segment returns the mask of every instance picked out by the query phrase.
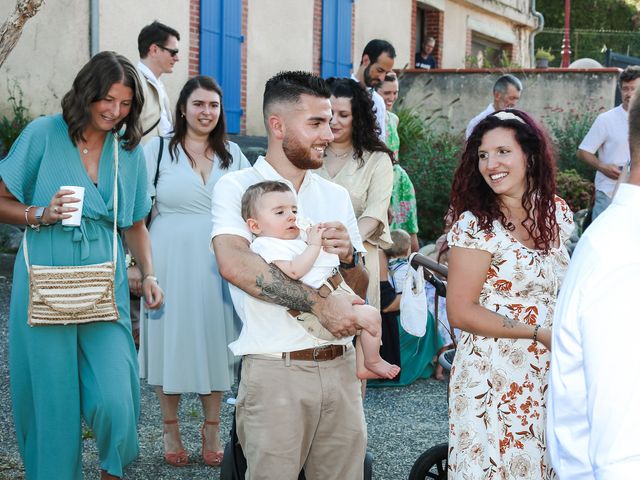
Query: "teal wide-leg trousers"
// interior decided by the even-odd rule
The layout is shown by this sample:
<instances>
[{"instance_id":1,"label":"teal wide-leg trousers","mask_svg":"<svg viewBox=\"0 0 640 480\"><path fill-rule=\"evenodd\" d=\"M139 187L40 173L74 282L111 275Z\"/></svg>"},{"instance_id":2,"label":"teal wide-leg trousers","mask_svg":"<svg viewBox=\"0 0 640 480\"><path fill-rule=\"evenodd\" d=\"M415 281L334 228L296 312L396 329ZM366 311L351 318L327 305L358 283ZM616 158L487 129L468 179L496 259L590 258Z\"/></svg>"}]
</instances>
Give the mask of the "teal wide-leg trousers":
<instances>
[{"instance_id":1,"label":"teal wide-leg trousers","mask_svg":"<svg viewBox=\"0 0 640 480\"><path fill-rule=\"evenodd\" d=\"M95 436L100 460L100 468L115 476L122 477L124 466L131 462L138 454L137 423L139 415L139 382L135 348L131 337L127 289L120 281L116 292L121 318L118 323L98 323L76 326L54 326L32 327L27 325L28 292L16 286L28 285L26 269L15 266L9 329L9 362L13 412L18 445L24 464L27 480L55 479L60 480L82 480L82 416Z\"/></svg>"}]
</instances>

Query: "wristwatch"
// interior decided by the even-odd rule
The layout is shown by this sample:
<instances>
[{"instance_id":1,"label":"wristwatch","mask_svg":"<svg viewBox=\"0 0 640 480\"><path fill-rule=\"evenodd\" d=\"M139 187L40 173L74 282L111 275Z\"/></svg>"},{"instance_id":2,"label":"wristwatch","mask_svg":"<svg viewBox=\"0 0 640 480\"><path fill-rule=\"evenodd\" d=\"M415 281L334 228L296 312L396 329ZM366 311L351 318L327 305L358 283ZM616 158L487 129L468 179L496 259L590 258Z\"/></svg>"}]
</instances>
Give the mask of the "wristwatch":
<instances>
[{"instance_id":1,"label":"wristwatch","mask_svg":"<svg viewBox=\"0 0 640 480\"><path fill-rule=\"evenodd\" d=\"M42 220L46 207L37 207L35 211L35 219L38 225L45 225Z\"/></svg>"},{"instance_id":2,"label":"wristwatch","mask_svg":"<svg viewBox=\"0 0 640 480\"><path fill-rule=\"evenodd\" d=\"M353 268L358 264L359 260L359 256L358 252L354 249L352 255L352 259L350 263L346 263L340 262L340 267L344 269L349 269Z\"/></svg>"}]
</instances>

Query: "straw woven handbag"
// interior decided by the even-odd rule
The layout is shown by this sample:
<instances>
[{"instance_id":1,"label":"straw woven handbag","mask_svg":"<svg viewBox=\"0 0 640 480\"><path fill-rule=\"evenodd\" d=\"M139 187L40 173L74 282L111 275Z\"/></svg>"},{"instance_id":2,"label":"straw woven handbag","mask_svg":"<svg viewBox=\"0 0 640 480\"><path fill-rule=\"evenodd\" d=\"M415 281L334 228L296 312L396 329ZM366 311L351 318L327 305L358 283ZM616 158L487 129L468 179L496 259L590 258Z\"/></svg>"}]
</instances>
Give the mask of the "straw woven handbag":
<instances>
[{"instance_id":1,"label":"straw woven handbag","mask_svg":"<svg viewBox=\"0 0 640 480\"><path fill-rule=\"evenodd\" d=\"M114 321L119 320L119 313L116 305L114 280L117 260L117 224L118 190L117 186L118 170L118 145L117 136L114 136L114 198L113 246L112 261L82 266L58 266L30 265L27 246L26 233L23 239L23 248L25 260L29 274L30 296L29 294L28 322L29 326L79 324Z\"/></svg>"}]
</instances>

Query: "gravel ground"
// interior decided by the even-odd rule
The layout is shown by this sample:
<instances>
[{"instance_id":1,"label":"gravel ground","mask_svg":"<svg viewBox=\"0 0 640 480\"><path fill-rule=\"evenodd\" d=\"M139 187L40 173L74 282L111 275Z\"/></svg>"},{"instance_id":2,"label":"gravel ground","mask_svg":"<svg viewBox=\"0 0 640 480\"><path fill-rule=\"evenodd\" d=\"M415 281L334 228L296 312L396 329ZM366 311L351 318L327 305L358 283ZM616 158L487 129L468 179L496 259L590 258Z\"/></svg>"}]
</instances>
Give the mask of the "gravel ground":
<instances>
[{"instance_id":1,"label":"gravel ground","mask_svg":"<svg viewBox=\"0 0 640 480\"><path fill-rule=\"evenodd\" d=\"M368 426L369 444L368 449L374 455L373 476L374 480L393 480L406 479L413 463L422 452L437 443L446 441L447 429L446 404L446 383L431 380L419 381L408 387L369 389L364 402ZM126 469L125 479L205 479L212 480L219 479L219 469L206 466L199 455L200 447L199 429L202 421L197 395L185 395L181 404L181 429L185 446L191 457L191 464L184 468L173 468L163 463L160 417L158 404L151 388L143 384L139 431L141 451L138 459ZM11 283L8 265L13 260L7 255L0 255L0 480L11 480L24 479L21 460L17 451L10 405L7 358L7 324ZM84 455L84 471L86 480L99 479L97 452L89 431L85 428ZM225 439L230 426L233 407L224 403L221 414L221 430Z\"/></svg>"}]
</instances>

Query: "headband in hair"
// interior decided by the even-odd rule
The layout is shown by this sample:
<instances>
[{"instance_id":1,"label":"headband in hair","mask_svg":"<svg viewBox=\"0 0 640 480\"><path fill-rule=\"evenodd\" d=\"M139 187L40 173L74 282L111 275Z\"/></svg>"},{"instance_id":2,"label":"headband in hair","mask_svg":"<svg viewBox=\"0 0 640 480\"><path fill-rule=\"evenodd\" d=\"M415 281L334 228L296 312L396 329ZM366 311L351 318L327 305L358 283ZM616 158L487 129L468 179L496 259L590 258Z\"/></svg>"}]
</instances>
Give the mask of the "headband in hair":
<instances>
[{"instance_id":1,"label":"headband in hair","mask_svg":"<svg viewBox=\"0 0 640 480\"><path fill-rule=\"evenodd\" d=\"M518 116L513 113L505 111L500 111L493 114L492 115L492 116L504 121L509 120L516 120L526 125L526 123L522 118Z\"/></svg>"}]
</instances>

